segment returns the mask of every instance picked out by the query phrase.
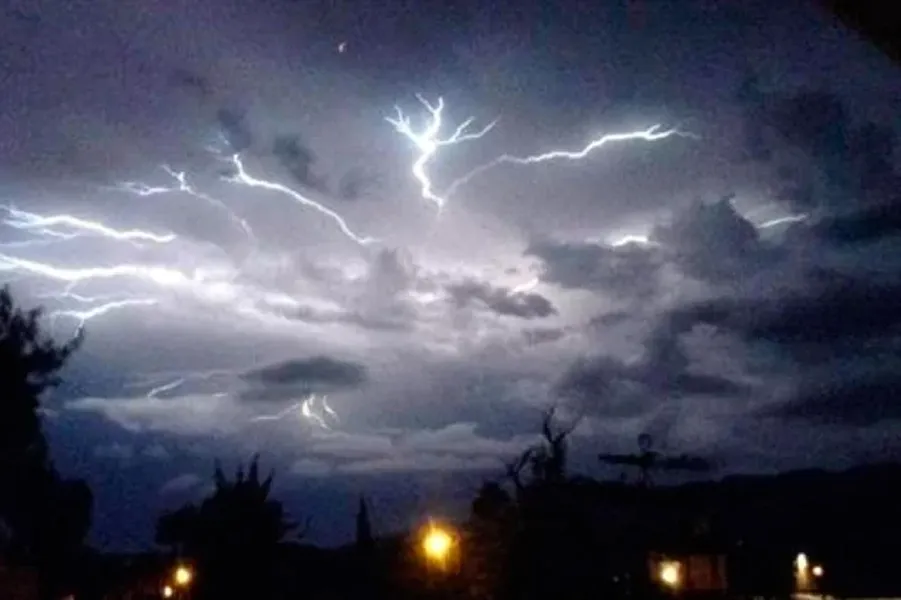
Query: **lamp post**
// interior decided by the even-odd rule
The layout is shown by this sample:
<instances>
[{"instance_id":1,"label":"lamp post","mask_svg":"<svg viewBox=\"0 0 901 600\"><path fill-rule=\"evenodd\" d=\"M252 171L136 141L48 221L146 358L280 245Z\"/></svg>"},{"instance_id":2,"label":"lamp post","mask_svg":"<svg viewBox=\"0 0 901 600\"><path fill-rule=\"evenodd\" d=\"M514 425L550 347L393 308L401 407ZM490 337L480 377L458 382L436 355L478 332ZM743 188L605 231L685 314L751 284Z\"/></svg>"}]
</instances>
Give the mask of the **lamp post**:
<instances>
[{"instance_id":1,"label":"lamp post","mask_svg":"<svg viewBox=\"0 0 901 600\"><path fill-rule=\"evenodd\" d=\"M668 560L660 563L659 567L658 576L661 583L669 590L675 592L679 590L683 582L682 564L678 561Z\"/></svg>"},{"instance_id":2,"label":"lamp post","mask_svg":"<svg viewBox=\"0 0 901 600\"><path fill-rule=\"evenodd\" d=\"M178 565L173 572L170 580L165 583L161 590L161 594L164 599L177 598L186 598L191 584L194 578L194 573L192 569L185 565Z\"/></svg>"},{"instance_id":3,"label":"lamp post","mask_svg":"<svg viewBox=\"0 0 901 600\"><path fill-rule=\"evenodd\" d=\"M422 537L421 548L428 564L439 569L441 572L447 570L449 561L454 550L455 541L451 532L440 526L433 524L429 524Z\"/></svg>"},{"instance_id":4,"label":"lamp post","mask_svg":"<svg viewBox=\"0 0 901 600\"><path fill-rule=\"evenodd\" d=\"M458 559L460 551L459 534L449 527L430 521L420 534L419 543L419 549L426 566L426 588L438 598L450 598L453 594L450 577Z\"/></svg>"}]
</instances>

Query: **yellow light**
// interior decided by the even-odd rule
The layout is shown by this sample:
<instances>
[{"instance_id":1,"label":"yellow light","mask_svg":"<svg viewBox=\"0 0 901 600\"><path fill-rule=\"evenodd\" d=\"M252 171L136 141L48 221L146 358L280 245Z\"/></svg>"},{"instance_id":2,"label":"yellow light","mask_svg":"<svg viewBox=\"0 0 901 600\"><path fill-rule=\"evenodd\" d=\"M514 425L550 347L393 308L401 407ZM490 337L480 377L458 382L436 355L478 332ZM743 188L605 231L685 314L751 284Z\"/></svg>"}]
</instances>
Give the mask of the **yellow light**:
<instances>
[{"instance_id":1,"label":"yellow light","mask_svg":"<svg viewBox=\"0 0 901 600\"><path fill-rule=\"evenodd\" d=\"M165 585L162 589L162 594L163 598L172 598L174 595L174 591L172 587L168 585Z\"/></svg>"},{"instance_id":2,"label":"yellow light","mask_svg":"<svg viewBox=\"0 0 901 600\"><path fill-rule=\"evenodd\" d=\"M430 526L423 539L422 546L424 552L427 558L433 561L439 562L443 562L447 557L450 552L453 540L450 534L445 530L435 526Z\"/></svg>"},{"instance_id":3,"label":"yellow light","mask_svg":"<svg viewBox=\"0 0 901 600\"><path fill-rule=\"evenodd\" d=\"M193 578L193 573L188 567L180 566L176 568L174 575L174 580L176 585L184 587L190 584Z\"/></svg>"},{"instance_id":4,"label":"yellow light","mask_svg":"<svg viewBox=\"0 0 901 600\"><path fill-rule=\"evenodd\" d=\"M809 566L809 562L807 556L803 553L799 553L796 558L795 563L797 569L799 573L806 573Z\"/></svg>"},{"instance_id":5,"label":"yellow light","mask_svg":"<svg viewBox=\"0 0 901 600\"><path fill-rule=\"evenodd\" d=\"M823 567L819 565L817 565L812 568L812 574L816 577L822 577L822 576L824 572Z\"/></svg>"},{"instance_id":6,"label":"yellow light","mask_svg":"<svg viewBox=\"0 0 901 600\"><path fill-rule=\"evenodd\" d=\"M679 586L681 581L681 566L679 562L671 561L661 563L659 573L660 580L666 585L674 588Z\"/></svg>"}]
</instances>

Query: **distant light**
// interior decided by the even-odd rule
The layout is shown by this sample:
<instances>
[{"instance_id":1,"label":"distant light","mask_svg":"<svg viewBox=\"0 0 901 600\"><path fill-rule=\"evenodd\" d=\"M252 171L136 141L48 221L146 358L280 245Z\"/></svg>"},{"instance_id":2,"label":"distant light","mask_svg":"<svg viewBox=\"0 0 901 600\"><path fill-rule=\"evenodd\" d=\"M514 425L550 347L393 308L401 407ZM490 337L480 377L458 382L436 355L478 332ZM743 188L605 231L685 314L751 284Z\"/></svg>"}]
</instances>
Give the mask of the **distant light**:
<instances>
[{"instance_id":1,"label":"distant light","mask_svg":"<svg viewBox=\"0 0 901 600\"><path fill-rule=\"evenodd\" d=\"M805 553L799 553L795 560L795 564L796 568L799 573L806 573L809 567L809 561Z\"/></svg>"},{"instance_id":2,"label":"distant light","mask_svg":"<svg viewBox=\"0 0 901 600\"><path fill-rule=\"evenodd\" d=\"M174 575L174 580L176 585L184 587L190 584L193 578L193 574L190 568L184 566L180 566L176 568Z\"/></svg>"},{"instance_id":3,"label":"distant light","mask_svg":"<svg viewBox=\"0 0 901 600\"><path fill-rule=\"evenodd\" d=\"M681 582L681 563L674 561L667 561L660 564L659 576L660 580L666 585L673 588L678 587Z\"/></svg>"},{"instance_id":4,"label":"distant light","mask_svg":"<svg viewBox=\"0 0 901 600\"><path fill-rule=\"evenodd\" d=\"M816 577L822 577L824 572L823 567L819 565L817 565L812 568L812 574Z\"/></svg>"},{"instance_id":5,"label":"distant light","mask_svg":"<svg viewBox=\"0 0 901 600\"><path fill-rule=\"evenodd\" d=\"M444 562L450 552L453 540L450 534L442 528L431 525L423 538L422 547L427 559L437 562Z\"/></svg>"},{"instance_id":6,"label":"distant light","mask_svg":"<svg viewBox=\"0 0 901 600\"><path fill-rule=\"evenodd\" d=\"M162 589L162 594L163 598L172 598L174 595L174 590L171 586L167 585L165 585Z\"/></svg>"},{"instance_id":7,"label":"distant light","mask_svg":"<svg viewBox=\"0 0 901 600\"><path fill-rule=\"evenodd\" d=\"M345 41L340 42L337 47L339 53L343 53L345 52L347 47L347 42Z\"/></svg>"}]
</instances>

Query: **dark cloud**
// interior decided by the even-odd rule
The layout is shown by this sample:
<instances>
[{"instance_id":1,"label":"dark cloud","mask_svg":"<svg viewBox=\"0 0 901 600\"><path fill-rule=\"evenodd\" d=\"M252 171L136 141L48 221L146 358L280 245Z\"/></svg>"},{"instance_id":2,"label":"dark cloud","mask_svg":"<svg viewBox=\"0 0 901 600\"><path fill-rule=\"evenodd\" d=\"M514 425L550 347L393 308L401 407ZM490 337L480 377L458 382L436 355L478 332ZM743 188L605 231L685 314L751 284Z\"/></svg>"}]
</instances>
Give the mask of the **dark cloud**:
<instances>
[{"instance_id":1,"label":"dark cloud","mask_svg":"<svg viewBox=\"0 0 901 600\"><path fill-rule=\"evenodd\" d=\"M365 382L367 378L367 372L364 366L355 362L338 360L325 356L318 356L310 358L288 360L249 371L243 374L243 378L248 381L277 386L306 386L355 387Z\"/></svg>"},{"instance_id":2,"label":"dark cloud","mask_svg":"<svg viewBox=\"0 0 901 600\"><path fill-rule=\"evenodd\" d=\"M660 254L656 249L637 244L627 244L619 247L590 243L561 243L550 241L538 241L531 244L524 253L528 256L533 256L542 261L541 279L545 282L556 284L565 288L601 291L621 298L647 298L657 290L657 277L661 262Z\"/></svg>"},{"instance_id":3,"label":"dark cloud","mask_svg":"<svg viewBox=\"0 0 901 600\"><path fill-rule=\"evenodd\" d=\"M381 178L373 171L364 167L353 167L340 178L337 187L336 194L339 199L350 202L357 201L371 196L381 183Z\"/></svg>"},{"instance_id":4,"label":"dark cloud","mask_svg":"<svg viewBox=\"0 0 901 600\"><path fill-rule=\"evenodd\" d=\"M828 346L847 341L862 341L891 334L901 325L901 304L898 300L901 289L901 281L878 282L872 279L850 277L833 272L811 274L809 279L782 296L745 299L724 298L699 303L674 311L673 318L687 323L694 322L710 324L736 332L749 341L767 341L789 348L800 358L813 346Z\"/></svg>"},{"instance_id":5,"label":"dark cloud","mask_svg":"<svg viewBox=\"0 0 901 600\"><path fill-rule=\"evenodd\" d=\"M251 146L255 140L248 123L245 111L228 108L220 108L216 114L216 120L232 152L238 153L242 152Z\"/></svg>"},{"instance_id":6,"label":"dark cloud","mask_svg":"<svg viewBox=\"0 0 901 600\"><path fill-rule=\"evenodd\" d=\"M303 142L298 134L285 134L276 137L272 146L272 153L297 182L310 189L321 191L327 191L328 187L326 178L313 172L316 161L315 153Z\"/></svg>"},{"instance_id":7,"label":"dark cloud","mask_svg":"<svg viewBox=\"0 0 901 600\"><path fill-rule=\"evenodd\" d=\"M206 99L212 96L212 86L207 78L189 70L182 68L176 68L172 74L172 80L174 84L198 94L200 98ZM217 120L222 128L225 129L225 123L230 121L226 115L222 115L220 110Z\"/></svg>"},{"instance_id":8,"label":"dark cloud","mask_svg":"<svg viewBox=\"0 0 901 600\"><path fill-rule=\"evenodd\" d=\"M749 386L725 376L694 369L683 347L681 338L688 330L663 322L645 341L643 354L638 361L630 362L614 357L604 355L577 360L557 382L555 388L559 395L579 400L592 410L608 416L631 416L645 412L648 408L673 399L696 396L732 398L746 394Z\"/></svg>"},{"instance_id":9,"label":"dark cloud","mask_svg":"<svg viewBox=\"0 0 901 600\"><path fill-rule=\"evenodd\" d=\"M717 202L708 204L697 202L678 214L669 224L655 228L652 238L663 244L675 264L686 274L698 279L717 282L737 279L748 276L771 263L777 257L776 251L763 245L760 240L756 228L735 210L729 196Z\"/></svg>"},{"instance_id":10,"label":"dark cloud","mask_svg":"<svg viewBox=\"0 0 901 600\"><path fill-rule=\"evenodd\" d=\"M843 99L832 92L808 89L791 95L765 94L760 91L759 82L752 76L743 87L741 97L746 113L746 152L757 160L778 162L783 159L775 151L779 140L803 152L809 162L805 168L796 169L792 177L786 177L779 197L797 209L808 210L816 206L825 206L832 209L844 205L878 203L898 194L899 177L893 168L897 134L888 126L871 122L856 125ZM776 135L767 138L769 130ZM816 181L826 182L825 187Z\"/></svg>"},{"instance_id":11,"label":"dark cloud","mask_svg":"<svg viewBox=\"0 0 901 600\"><path fill-rule=\"evenodd\" d=\"M806 382L798 393L787 403L762 411L761 415L800 420L832 425L870 426L880 422L901 420L901 404L897 401L901 393L901 373L896 369L829 379L824 377Z\"/></svg>"},{"instance_id":12,"label":"dark cloud","mask_svg":"<svg viewBox=\"0 0 901 600\"><path fill-rule=\"evenodd\" d=\"M525 330L523 333L526 343L531 346L558 341L566 335L567 331L562 328L537 328Z\"/></svg>"},{"instance_id":13,"label":"dark cloud","mask_svg":"<svg viewBox=\"0 0 901 600\"><path fill-rule=\"evenodd\" d=\"M556 310L551 302L542 295L535 293L518 293L504 287L495 287L485 282L470 280L450 285L446 288L455 304L462 307L476 303L500 315L517 317L527 319L547 317L556 314Z\"/></svg>"},{"instance_id":14,"label":"dark cloud","mask_svg":"<svg viewBox=\"0 0 901 600\"><path fill-rule=\"evenodd\" d=\"M591 318L589 322L589 326L597 328L612 327L629 321L632 317L631 313L627 311L614 311L616 312L605 313Z\"/></svg>"},{"instance_id":15,"label":"dark cloud","mask_svg":"<svg viewBox=\"0 0 901 600\"><path fill-rule=\"evenodd\" d=\"M840 215L830 215L823 218L813 226L813 232L826 241L837 244L859 244L882 239L886 237L901 233L901 198L895 198L891 200ZM901 178L899 178L898 185L894 193L898 194L901 189Z\"/></svg>"}]
</instances>

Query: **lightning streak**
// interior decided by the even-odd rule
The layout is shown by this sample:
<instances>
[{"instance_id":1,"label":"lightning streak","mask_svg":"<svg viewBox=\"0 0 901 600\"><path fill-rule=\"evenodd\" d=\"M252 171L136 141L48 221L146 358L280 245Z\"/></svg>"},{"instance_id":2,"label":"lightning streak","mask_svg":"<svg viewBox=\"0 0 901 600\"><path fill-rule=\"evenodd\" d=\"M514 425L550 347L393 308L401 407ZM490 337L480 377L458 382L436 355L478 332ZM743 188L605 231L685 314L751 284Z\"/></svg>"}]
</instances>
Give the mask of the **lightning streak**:
<instances>
[{"instance_id":1,"label":"lightning streak","mask_svg":"<svg viewBox=\"0 0 901 600\"><path fill-rule=\"evenodd\" d=\"M360 236L350 228L343 217L333 210L282 184L256 178L248 174L241 159L239 154L235 154L230 157L230 161L235 168L235 173L227 179L233 182L252 187L280 193L291 198L300 204L311 208L333 220L344 234L359 245L367 245L377 241L373 238Z\"/></svg>"},{"instance_id":2,"label":"lightning streak","mask_svg":"<svg viewBox=\"0 0 901 600\"><path fill-rule=\"evenodd\" d=\"M202 302L227 308L239 314L263 321L274 320L285 323L286 317L277 317L270 309L298 308L300 303L288 295L245 287L235 284L226 273L197 269L190 273L169 267L128 263L113 266L77 268L58 267L47 263L12 256L0 252L0 273L7 272L23 273L56 281L67 285L55 297L62 299L67 298L82 302L101 302L103 297L93 298L82 296L74 297L72 291L77 285L119 278L134 279L172 293L185 293ZM157 299L133 298L125 300L113 300L91 309L77 311L59 311L59 315L78 318L82 322L106 314L112 310L137 306L146 306L160 303Z\"/></svg>"},{"instance_id":3,"label":"lightning streak","mask_svg":"<svg viewBox=\"0 0 901 600\"><path fill-rule=\"evenodd\" d=\"M756 225L757 229L764 229L788 223L796 223L805 221L810 217L806 214L799 214L797 215L791 215L769 220Z\"/></svg>"},{"instance_id":4,"label":"lightning streak","mask_svg":"<svg viewBox=\"0 0 901 600\"><path fill-rule=\"evenodd\" d=\"M84 310L65 310L55 311L49 314L52 318L59 317L71 317L77 320L79 329L84 326L85 322L96 317L102 316L112 311L128 307L145 306L153 306L158 304L158 301L154 299L125 299L121 300L106 302L93 308Z\"/></svg>"},{"instance_id":5,"label":"lightning streak","mask_svg":"<svg viewBox=\"0 0 901 600\"><path fill-rule=\"evenodd\" d=\"M291 414L300 411L305 404L306 400L304 400L293 404L283 410L273 414L266 414L258 415L252 418L250 422L260 422L279 421Z\"/></svg>"},{"instance_id":6,"label":"lightning streak","mask_svg":"<svg viewBox=\"0 0 901 600\"><path fill-rule=\"evenodd\" d=\"M416 97L429 113L431 118L420 132L414 131L410 117L404 114L402 110L396 106L396 118L386 117L386 121L393 125L396 131L413 142L419 152L419 157L413 162L412 173L421 186L421 193L424 198L434 203L440 211L446 200L434 192L434 186L426 171L426 167L442 147L478 139L487 134L495 126L496 120L477 132L467 132L474 119L470 118L461 123L451 136L443 139L439 137L443 124L442 114L444 107L443 98L439 98L434 106L417 93Z\"/></svg>"},{"instance_id":7,"label":"lightning streak","mask_svg":"<svg viewBox=\"0 0 901 600\"><path fill-rule=\"evenodd\" d=\"M660 141L675 136L688 137L698 139L696 135L673 128L661 131L662 126L658 124L643 130L619 133L605 134L593 140L581 149L576 151L560 150L554 150L541 154L530 156L521 157L505 154L472 170L452 183L444 196L449 198L461 187L468 183L477 176L503 164L529 165L562 159L576 161L584 159L595 150L612 143L635 141L644 141L651 142Z\"/></svg>"},{"instance_id":8,"label":"lightning streak","mask_svg":"<svg viewBox=\"0 0 901 600\"><path fill-rule=\"evenodd\" d=\"M146 395L147 398L156 398L159 394L174 390L182 386L186 382L185 378L180 378L171 382L152 388Z\"/></svg>"},{"instance_id":9,"label":"lightning streak","mask_svg":"<svg viewBox=\"0 0 901 600\"><path fill-rule=\"evenodd\" d=\"M327 415L337 422L338 416L328 404L327 397L311 394L302 400L293 404L278 412L273 414L266 414L258 415L252 418L250 422L268 422L279 421L292 414L296 413L308 421L317 426L327 430L331 430L330 426L323 415Z\"/></svg>"},{"instance_id":10,"label":"lightning streak","mask_svg":"<svg viewBox=\"0 0 901 600\"><path fill-rule=\"evenodd\" d=\"M94 235L118 241L126 241L130 242L141 241L163 244L169 243L177 239L174 234L161 235L141 230L119 230L111 228L99 222L84 219L67 214L50 215L46 216L21 210L11 207L3 207L10 216L2 223L17 229L36 233L61 240L68 240L87 235ZM55 229L61 227L71 231L66 232Z\"/></svg>"},{"instance_id":11,"label":"lightning streak","mask_svg":"<svg viewBox=\"0 0 901 600\"><path fill-rule=\"evenodd\" d=\"M143 197L180 192L191 196L207 203L221 211L225 212L230 221L238 227L251 242L256 240L254 233L246 219L239 216L221 200L199 191L188 183L186 173L182 171L176 171L167 165L162 165L163 170L176 181L177 186L151 186L135 182L125 182L119 185L117 189L123 190Z\"/></svg>"}]
</instances>

